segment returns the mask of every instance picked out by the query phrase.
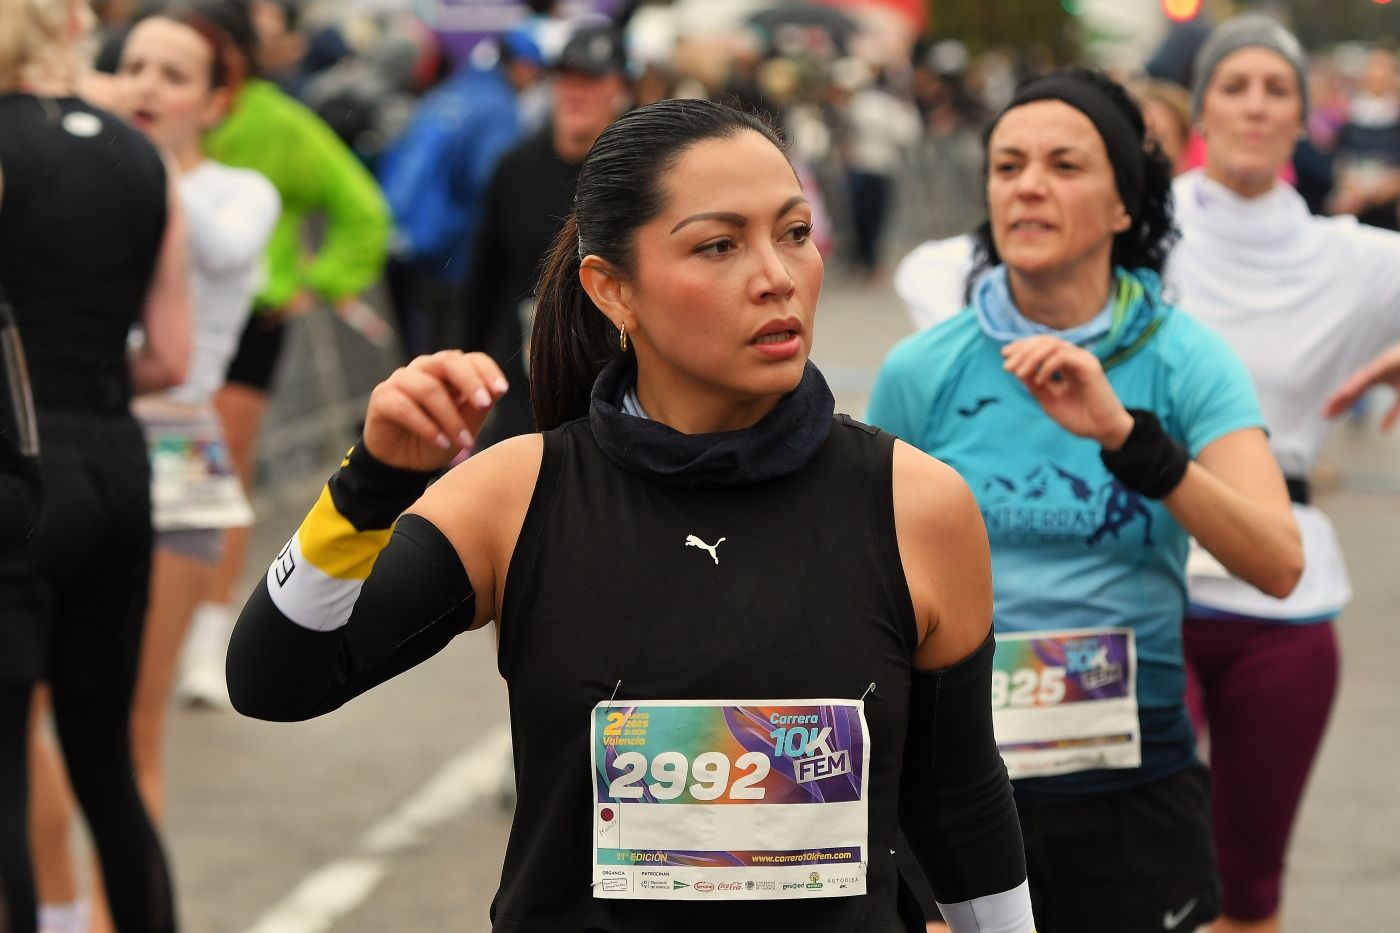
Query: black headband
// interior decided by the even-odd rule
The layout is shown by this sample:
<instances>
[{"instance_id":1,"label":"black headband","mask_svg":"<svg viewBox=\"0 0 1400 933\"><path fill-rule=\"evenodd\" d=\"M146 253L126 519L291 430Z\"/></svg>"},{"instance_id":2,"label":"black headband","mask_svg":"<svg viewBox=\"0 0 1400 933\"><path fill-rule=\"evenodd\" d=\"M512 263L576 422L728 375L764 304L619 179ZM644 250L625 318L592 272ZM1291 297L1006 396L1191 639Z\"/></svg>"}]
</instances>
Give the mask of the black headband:
<instances>
[{"instance_id":1,"label":"black headband","mask_svg":"<svg viewBox=\"0 0 1400 933\"><path fill-rule=\"evenodd\" d=\"M1125 208L1135 223L1139 219L1144 195L1144 152L1142 136L1118 104L1097 86L1072 75L1058 74L1035 80L1020 90L989 128L987 136L1005 114L1013 109L1036 101L1057 100L1072 106L1090 119L1102 139L1115 175L1117 190Z\"/></svg>"}]
</instances>

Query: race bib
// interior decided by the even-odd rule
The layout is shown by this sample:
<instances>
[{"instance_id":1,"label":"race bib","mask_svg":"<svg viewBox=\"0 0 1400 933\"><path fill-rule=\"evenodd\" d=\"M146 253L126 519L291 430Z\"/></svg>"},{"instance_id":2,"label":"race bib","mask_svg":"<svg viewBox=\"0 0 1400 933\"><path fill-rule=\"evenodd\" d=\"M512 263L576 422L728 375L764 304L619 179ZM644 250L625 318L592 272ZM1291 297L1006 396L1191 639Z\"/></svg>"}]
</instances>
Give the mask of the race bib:
<instances>
[{"instance_id":1,"label":"race bib","mask_svg":"<svg viewBox=\"0 0 1400 933\"><path fill-rule=\"evenodd\" d=\"M594 708L591 727L591 754L594 792L593 889L594 897L669 900L760 900L852 896L866 893L869 739L861 700L792 700L654 701L634 706L603 703Z\"/></svg>"},{"instance_id":2,"label":"race bib","mask_svg":"<svg viewBox=\"0 0 1400 933\"><path fill-rule=\"evenodd\" d=\"M1097 629L1064 632L997 634L992 683L993 723L998 746L1012 779L1058 775L1099 768L1133 768L1141 765L1141 737L1135 690L1136 663L1134 633L1128 629Z\"/></svg>"},{"instance_id":3,"label":"race bib","mask_svg":"<svg viewBox=\"0 0 1400 933\"><path fill-rule=\"evenodd\" d=\"M254 514L236 474L218 422L211 412L183 411L144 406L137 411L146 435L152 480L151 488L153 525L157 531L241 527L252 524Z\"/></svg>"}]
</instances>

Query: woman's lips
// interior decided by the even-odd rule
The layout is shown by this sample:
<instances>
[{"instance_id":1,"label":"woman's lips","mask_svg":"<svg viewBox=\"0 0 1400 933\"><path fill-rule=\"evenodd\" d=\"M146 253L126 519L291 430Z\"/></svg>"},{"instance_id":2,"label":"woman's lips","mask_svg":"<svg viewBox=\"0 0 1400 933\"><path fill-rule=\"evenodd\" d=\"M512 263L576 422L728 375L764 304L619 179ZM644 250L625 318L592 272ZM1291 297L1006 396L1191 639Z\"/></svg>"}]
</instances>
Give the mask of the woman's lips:
<instances>
[{"instance_id":1,"label":"woman's lips","mask_svg":"<svg viewBox=\"0 0 1400 933\"><path fill-rule=\"evenodd\" d=\"M785 359L790 358L799 352L801 348L800 334L792 329L766 334L755 339L750 343L763 354L775 359Z\"/></svg>"}]
</instances>

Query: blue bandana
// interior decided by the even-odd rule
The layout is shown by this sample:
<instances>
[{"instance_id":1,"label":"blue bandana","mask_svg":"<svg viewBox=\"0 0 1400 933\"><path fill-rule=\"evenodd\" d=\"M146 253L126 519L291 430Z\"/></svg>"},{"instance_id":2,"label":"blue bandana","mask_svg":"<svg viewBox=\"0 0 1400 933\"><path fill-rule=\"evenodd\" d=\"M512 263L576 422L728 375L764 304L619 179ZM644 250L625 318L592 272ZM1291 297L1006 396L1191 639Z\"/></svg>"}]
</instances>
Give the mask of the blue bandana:
<instances>
[{"instance_id":1,"label":"blue bandana","mask_svg":"<svg viewBox=\"0 0 1400 933\"><path fill-rule=\"evenodd\" d=\"M1151 270L1114 267L1114 285L1104 306L1091 320L1075 327L1059 330L1029 320L1017 308L1011 293L1007 267L1003 263L982 274L974 284L971 305L982 331L990 338L1001 343L1047 334L1093 350L1107 368L1125 359L1141 347L1160 326L1171 308L1162 301L1160 277Z\"/></svg>"}]
</instances>

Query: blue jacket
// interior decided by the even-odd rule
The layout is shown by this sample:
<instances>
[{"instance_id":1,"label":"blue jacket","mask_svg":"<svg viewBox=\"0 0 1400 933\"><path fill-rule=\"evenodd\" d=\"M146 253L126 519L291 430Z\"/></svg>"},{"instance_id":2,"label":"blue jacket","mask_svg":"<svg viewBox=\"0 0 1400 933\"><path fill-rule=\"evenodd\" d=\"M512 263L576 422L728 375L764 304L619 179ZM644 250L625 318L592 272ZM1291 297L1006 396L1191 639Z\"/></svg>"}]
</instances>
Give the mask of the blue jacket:
<instances>
[{"instance_id":1,"label":"blue jacket","mask_svg":"<svg viewBox=\"0 0 1400 933\"><path fill-rule=\"evenodd\" d=\"M462 282L466 277L486 189L499 158L516 143L522 133L515 92L500 69L479 70L466 66L424 98L409 125L382 158L378 175L395 220L395 256L424 266L432 275L449 282Z\"/></svg>"}]
</instances>

